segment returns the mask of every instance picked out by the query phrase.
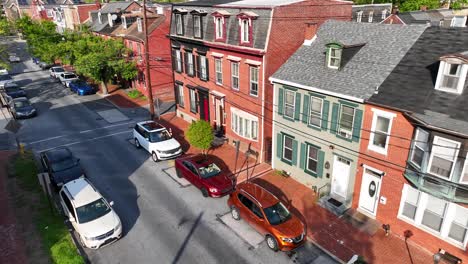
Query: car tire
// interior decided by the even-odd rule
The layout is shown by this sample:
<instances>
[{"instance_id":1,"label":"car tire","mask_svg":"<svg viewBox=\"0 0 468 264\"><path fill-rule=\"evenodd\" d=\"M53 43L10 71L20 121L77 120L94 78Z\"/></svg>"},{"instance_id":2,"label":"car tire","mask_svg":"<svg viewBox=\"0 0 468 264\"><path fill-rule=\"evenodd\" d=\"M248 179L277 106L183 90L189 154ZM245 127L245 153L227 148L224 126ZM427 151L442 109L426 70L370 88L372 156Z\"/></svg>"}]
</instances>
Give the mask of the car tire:
<instances>
[{"instance_id":1,"label":"car tire","mask_svg":"<svg viewBox=\"0 0 468 264\"><path fill-rule=\"evenodd\" d=\"M160 161L159 160L159 158L158 158L156 153L153 151L151 156L153 161L156 162Z\"/></svg>"},{"instance_id":2,"label":"car tire","mask_svg":"<svg viewBox=\"0 0 468 264\"><path fill-rule=\"evenodd\" d=\"M178 170L176 168L176 174L178 178L183 178L183 177L182 173Z\"/></svg>"},{"instance_id":3,"label":"car tire","mask_svg":"<svg viewBox=\"0 0 468 264\"><path fill-rule=\"evenodd\" d=\"M207 198L209 195L209 194L206 188L202 188L201 191L201 192L203 196L203 197Z\"/></svg>"},{"instance_id":4,"label":"car tire","mask_svg":"<svg viewBox=\"0 0 468 264\"><path fill-rule=\"evenodd\" d=\"M266 235L265 239L268 247L275 252L279 251L278 250L278 243L277 241L274 237L270 235Z\"/></svg>"},{"instance_id":5,"label":"car tire","mask_svg":"<svg viewBox=\"0 0 468 264\"><path fill-rule=\"evenodd\" d=\"M240 213L237 207L233 206L231 206L231 215L233 219L239 221L241 219L240 214Z\"/></svg>"},{"instance_id":6,"label":"car tire","mask_svg":"<svg viewBox=\"0 0 468 264\"><path fill-rule=\"evenodd\" d=\"M136 148L141 148L141 146L138 140L138 139L135 138L134 141Z\"/></svg>"}]
</instances>

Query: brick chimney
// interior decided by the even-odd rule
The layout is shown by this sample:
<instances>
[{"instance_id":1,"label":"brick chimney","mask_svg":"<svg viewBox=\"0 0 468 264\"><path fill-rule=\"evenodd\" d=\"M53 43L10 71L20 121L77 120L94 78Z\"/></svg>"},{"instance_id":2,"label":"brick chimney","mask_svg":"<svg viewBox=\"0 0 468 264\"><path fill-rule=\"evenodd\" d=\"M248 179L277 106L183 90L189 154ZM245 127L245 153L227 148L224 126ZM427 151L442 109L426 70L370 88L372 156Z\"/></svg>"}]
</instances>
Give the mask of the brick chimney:
<instances>
[{"instance_id":1,"label":"brick chimney","mask_svg":"<svg viewBox=\"0 0 468 264\"><path fill-rule=\"evenodd\" d=\"M101 9L101 5L100 0L96 0L95 3L96 6L98 10Z\"/></svg>"},{"instance_id":2,"label":"brick chimney","mask_svg":"<svg viewBox=\"0 0 468 264\"><path fill-rule=\"evenodd\" d=\"M309 22L311 23L306 23L306 25L304 33L304 44L306 45L310 45L312 42L317 32L318 26L318 24L314 22Z\"/></svg>"}]
</instances>

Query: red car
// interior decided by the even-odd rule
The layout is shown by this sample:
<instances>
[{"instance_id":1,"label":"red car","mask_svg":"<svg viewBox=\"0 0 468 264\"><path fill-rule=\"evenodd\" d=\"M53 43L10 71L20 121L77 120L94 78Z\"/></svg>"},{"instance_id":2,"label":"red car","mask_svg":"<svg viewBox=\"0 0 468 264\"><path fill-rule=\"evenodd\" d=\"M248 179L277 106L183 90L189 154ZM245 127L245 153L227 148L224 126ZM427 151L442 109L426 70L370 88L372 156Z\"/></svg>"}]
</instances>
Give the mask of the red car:
<instances>
[{"instance_id":1,"label":"red car","mask_svg":"<svg viewBox=\"0 0 468 264\"><path fill-rule=\"evenodd\" d=\"M232 192L235 186L236 182L234 178L230 176L230 173L222 171L218 165L213 160L211 157L200 154L181 158L175 159L175 167L177 175L180 178L184 177L195 186L200 189L204 197L221 197Z\"/></svg>"}]
</instances>

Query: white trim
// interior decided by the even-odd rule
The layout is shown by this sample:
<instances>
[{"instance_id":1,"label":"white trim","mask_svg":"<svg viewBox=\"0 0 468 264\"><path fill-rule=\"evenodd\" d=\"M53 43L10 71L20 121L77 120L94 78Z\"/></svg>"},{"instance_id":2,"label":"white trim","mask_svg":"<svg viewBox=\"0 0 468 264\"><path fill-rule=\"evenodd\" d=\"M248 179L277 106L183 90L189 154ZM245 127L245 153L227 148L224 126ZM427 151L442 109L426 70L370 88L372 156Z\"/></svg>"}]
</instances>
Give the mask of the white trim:
<instances>
[{"instance_id":1,"label":"white trim","mask_svg":"<svg viewBox=\"0 0 468 264\"><path fill-rule=\"evenodd\" d=\"M376 217L377 213L378 205L380 201L380 193L382 188L383 174L385 174L381 171L373 168L364 164L363 163L363 168L361 185L359 197L358 208L362 212L374 218ZM362 184L363 181L366 174L366 170L368 170L372 171L377 174L380 174L379 179L379 185L377 186L378 190L375 194L375 198L376 200L374 205L373 212L368 211L367 209L361 206L361 196L363 193L363 188L365 188ZM374 175L368 174L369 175L373 176ZM368 188L365 189L368 191Z\"/></svg>"},{"instance_id":2,"label":"white trim","mask_svg":"<svg viewBox=\"0 0 468 264\"><path fill-rule=\"evenodd\" d=\"M258 121L258 117L254 115L239 109L238 108L230 107L231 112L236 114L237 115L247 119L248 119L259 122Z\"/></svg>"},{"instance_id":3,"label":"white trim","mask_svg":"<svg viewBox=\"0 0 468 264\"><path fill-rule=\"evenodd\" d=\"M276 82L277 83L295 87L303 89L328 95L352 101L360 103L364 103L364 99L362 99L352 96L345 95L325 90L322 89L304 85L288 81L278 79L271 77L268 79L272 82Z\"/></svg>"},{"instance_id":4,"label":"white trim","mask_svg":"<svg viewBox=\"0 0 468 264\"><path fill-rule=\"evenodd\" d=\"M276 168L276 164L275 164L277 148L276 143L277 140L275 120L276 121L278 117L277 110L278 112L278 106L279 105L275 104L277 96L277 90L276 92L277 86L276 88L274 84L272 84L273 88L273 101L274 103L272 104L273 112L272 131L272 155L271 159L272 168L274 169ZM263 123L263 112L262 110L262 121ZM262 108L263 110L263 99L262 101Z\"/></svg>"},{"instance_id":5,"label":"white trim","mask_svg":"<svg viewBox=\"0 0 468 264\"><path fill-rule=\"evenodd\" d=\"M221 58L225 57L224 56L224 54L219 53L215 52L211 52L210 55L214 57Z\"/></svg>"},{"instance_id":6,"label":"white trim","mask_svg":"<svg viewBox=\"0 0 468 264\"><path fill-rule=\"evenodd\" d=\"M438 136L434 136L432 143L432 148L427 166L427 173L438 177L447 180L451 181L451 180L453 176L453 172L455 168L459 150L461 145L461 143L457 141L452 140L442 137ZM453 160L451 160L453 163L450 173L449 177L448 179L440 175L439 175L432 173L430 168L433 160L434 154L433 145L439 145L435 142L440 139L443 140L448 141L457 145L457 149L455 151ZM445 158L443 158L447 160L449 159Z\"/></svg>"},{"instance_id":7,"label":"white trim","mask_svg":"<svg viewBox=\"0 0 468 264\"><path fill-rule=\"evenodd\" d=\"M224 95L223 93L222 93L214 90L210 91L210 93L218 97L225 97L225 93Z\"/></svg>"},{"instance_id":8,"label":"white trim","mask_svg":"<svg viewBox=\"0 0 468 264\"><path fill-rule=\"evenodd\" d=\"M229 55L228 54L227 59L232 61L239 62L241 61L241 58L239 57Z\"/></svg>"},{"instance_id":9,"label":"white trim","mask_svg":"<svg viewBox=\"0 0 468 264\"><path fill-rule=\"evenodd\" d=\"M288 89L284 89L283 107L283 116L290 119L294 120L295 119L296 105L295 106L296 98L296 91L295 91ZM293 94L293 101L292 106L293 110L292 113L292 117L286 115L286 92L292 92Z\"/></svg>"},{"instance_id":10,"label":"white trim","mask_svg":"<svg viewBox=\"0 0 468 264\"><path fill-rule=\"evenodd\" d=\"M426 145L426 149L423 149L423 152L426 153L429 142L430 133L429 132L425 130L420 128L416 128L415 137L414 135L414 140L417 140L420 132L424 133L426 134L428 139L425 143ZM422 168L421 167L424 161L424 153L423 155L423 159L421 165L416 164L412 159L413 159L414 149L418 147L415 145L419 142L415 142L412 144L412 148L409 155L409 160L411 163L412 164L418 168Z\"/></svg>"},{"instance_id":11,"label":"white trim","mask_svg":"<svg viewBox=\"0 0 468 264\"><path fill-rule=\"evenodd\" d=\"M248 64L255 66L260 66L263 64L260 62L248 59L247 60L246 58L245 63Z\"/></svg>"},{"instance_id":12,"label":"white trim","mask_svg":"<svg viewBox=\"0 0 468 264\"><path fill-rule=\"evenodd\" d=\"M368 165L364 164L362 164L362 166L363 168L371 170L380 174L382 175L380 176L384 176L385 174L384 172Z\"/></svg>"},{"instance_id":13,"label":"white trim","mask_svg":"<svg viewBox=\"0 0 468 264\"><path fill-rule=\"evenodd\" d=\"M460 177L459 183L464 184L468 184L468 181L464 182L462 180L463 177L466 171L465 171L468 167L468 152L467 152L465 157L465 161L463 165L462 171Z\"/></svg>"},{"instance_id":14,"label":"white trim","mask_svg":"<svg viewBox=\"0 0 468 264\"><path fill-rule=\"evenodd\" d=\"M294 143L294 138L291 136L284 134L282 134L282 152L282 157L280 157L284 160L292 163L293 158L294 154L294 147L293 149ZM286 147L285 144L285 139L287 136L290 140L291 138L291 155L292 155L290 160L286 158L285 157L285 151L284 151Z\"/></svg>"},{"instance_id":15,"label":"white trim","mask_svg":"<svg viewBox=\"0 0 468 264\"><path fill-rule=\"evenodd\" d=\"M356 21L357 23L361 23L362 22L362 18L363 12L361 9L360 11L356 12Z\"/></svg>"},{"instance_id":16,"label":"white trim","mask_svg":"<svg viewBox=\"0 0 468 264\"><path fill-rule=\"evenodd\" d=\"M308 46L309 46L317 39L317 35L314 35L312 39L308 40L307 39L305 40L304 41L303 45Z\"/></svg>"},{"instance_id":17,"label":"white trim","mask_svg":"<svg viewBox=\"0 0 468 264\"><path fill-rule=\"evenodd\" d=\"M440 63L437 76L435 87L436 90L444 91L445 92L457 94L461 94L463 91L464 86L468 70L468 64L451 63L446 61L441 60ZM443 87L441 87L442 79L443 81L444 76L446 76L445 72L447 64L456 64L460 65L458 80L458 83L456 89L451 89Z\"/></svg>"},{"instance_id":18,"label":"white trim","mask_svg":"<svg viewBox=\"0 0 468 264\"><path fill-rule=\"evenodd\" d=\"M309 103L308 116L307 125L321 129L322 129L323 116L324 100L325 99L312 95L310 95L309 98ZM320 125L318 126L315 125L310 122L311 121L312 113L312 99L317 99L321 101L320 118L319 116L320 121Z\"/></svg>"},{"instance_id":19,"label":"white trim","mask_svg":"<svg viewBox=\"0 0 468 264\"><path fill-rule=\"evenodd\" d=\"M368 19L368 23L372 23L373 19L374 12L372 11L370 11L369 14Z\"/></svg>"},{"instance_id":20,"label":"white trim","mask_svg":"<svg viewBox=\"0 0 468 264\"><path fill-rule=\"evenodd\" d=\"M374 114L373 115L371 128L368 149L381 154L386 155L387 155L389 143L391 135L392 126L393 120L396 116L396 115L397 114L384 111L383 111L379 109L372 108L371 110ZM382 117L388 119L389 121L388 130L386 133L387 137L386 138L385 146L384 148L377 146L376 147L373 143L375 135L375 131L378 117Z\"/></svg>"}]
</instances>

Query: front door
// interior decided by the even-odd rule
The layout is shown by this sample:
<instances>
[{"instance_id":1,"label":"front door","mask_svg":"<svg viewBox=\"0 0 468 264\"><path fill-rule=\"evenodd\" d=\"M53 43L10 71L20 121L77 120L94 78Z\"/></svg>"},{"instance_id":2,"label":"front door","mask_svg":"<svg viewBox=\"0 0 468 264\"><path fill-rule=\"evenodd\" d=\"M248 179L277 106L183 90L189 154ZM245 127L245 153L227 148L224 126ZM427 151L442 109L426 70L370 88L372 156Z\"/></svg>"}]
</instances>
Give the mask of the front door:
<instances>
[{"instance_id":1,"label":"front door","mask_svg":"<svg viewBox=\"0 0 468 264\"><path fill-rule=\"evenodd\" d=\"M347 193L349 180L350 170L351 161L341 157L335 155L333 165L333 174L331 188L332 193L338 196L344 200L348 199L347 198Z\"/></svg>"},{"instance_id":2,"label":"front door","mask_svg":"<svg viewBox=\"0 0 468 264\"><path fill-rule=\"evenodd\" d=\"M359 202L359 208L366 212L371 214L375 217L377 208L379 196L381 181L381 173L372 170L365 167L363 174Z\"/></svg>"},{"instance_id":3,"label":"front door","mask_svg":"<svg viewBox=\"0 0 468 264\"><path fill-rule=\"evenodd\" d=\"M201 120L210 121L209 107L208 92L202 90L198 90L199 100L199 108L200 118Z\"/></svg>"},{"instance_id":4,"label":"front door","mask_svg":"<svg viewBox=\"0 0 468 264\"><path fill-rule=\"evenodd\" d=\"M216 128L217 130L221 129L224 123L224 108L223 101L225 101L221 98L217 97L215 99L215 118Z\"/></svg>"}]
</instances>

